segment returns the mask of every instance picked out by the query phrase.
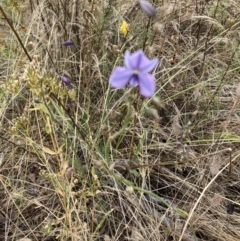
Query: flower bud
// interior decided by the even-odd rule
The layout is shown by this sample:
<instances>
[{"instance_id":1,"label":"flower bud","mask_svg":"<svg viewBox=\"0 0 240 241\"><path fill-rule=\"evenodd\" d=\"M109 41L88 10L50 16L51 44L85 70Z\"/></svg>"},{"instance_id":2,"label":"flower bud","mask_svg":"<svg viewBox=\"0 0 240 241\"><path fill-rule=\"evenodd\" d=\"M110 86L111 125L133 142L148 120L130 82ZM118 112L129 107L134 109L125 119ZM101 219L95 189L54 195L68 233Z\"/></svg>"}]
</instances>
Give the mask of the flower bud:
<instances>
[{"instance_id":1,"label":"flower bud","mask_svg":"<svg viewBox=\"0 0 240 241\"><path fill-rule=\"evenodd\" d=\"M71 82L69 77L65 75L63 75L60 77L62 81L63 82L67 85L71 84L69 83Z\"/></svg>"},{"instance_id":2,"label":"flower bud","mask_svg":"<svg viewBox=\"0 0 240 241\"><path fill-rule=\"evenodd\" d=\"M144 11L145 12L151 17L154 17L156 14L156 9L154 7L149 1L145 0L140 0L139 2L141 7Z\"/></svg>"},{"instance_id":3,"label":"flower bud","mask_svg":"<svg viewBox=\"0 0 240 241\"><path fill-rule=\"evenodd\" d=\"M69 40L66 41L62 43L64 46L70 46L74 44L73 41Z\"/></svg>"}]
</instances>

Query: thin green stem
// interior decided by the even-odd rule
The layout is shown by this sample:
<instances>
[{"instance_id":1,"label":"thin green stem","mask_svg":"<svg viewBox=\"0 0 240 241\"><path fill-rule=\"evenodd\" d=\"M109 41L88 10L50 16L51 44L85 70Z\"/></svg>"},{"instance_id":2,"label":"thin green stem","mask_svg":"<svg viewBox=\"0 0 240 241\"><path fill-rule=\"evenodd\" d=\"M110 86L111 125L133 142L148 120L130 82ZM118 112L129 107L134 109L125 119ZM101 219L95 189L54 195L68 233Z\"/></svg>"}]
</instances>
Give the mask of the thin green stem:
<instances>
[{"instance_id":1,"label":"thin green stem","mask_svg":"<svg viewBox=\"0 0 240 241\"><path fill-rule=\"evenodd\" d=\"M146 32L143 43L143 47L142 48L144 52L145 49L148 36L149 26L150 28L151 17L149 17L148 22L146 28Z\"/></svg>"},{"instance_id":2,"label":"thin green stem","mask_svg":"<svg viewBox=\"0 0 240 241\"><path fill-rule=\"evenodd\" d=\"M131 108L131 106L129 103L128 107L128 111L125 118L124 122L121 129L109 137L105 146L105 155L106 161L109 166L110 162L110 155L109 157L110 149L110 145L112 141L113 140L115 139L123 133L126 129L129 124L130 120L131 110L130 112Z\"/></svg>"}]
</instances>

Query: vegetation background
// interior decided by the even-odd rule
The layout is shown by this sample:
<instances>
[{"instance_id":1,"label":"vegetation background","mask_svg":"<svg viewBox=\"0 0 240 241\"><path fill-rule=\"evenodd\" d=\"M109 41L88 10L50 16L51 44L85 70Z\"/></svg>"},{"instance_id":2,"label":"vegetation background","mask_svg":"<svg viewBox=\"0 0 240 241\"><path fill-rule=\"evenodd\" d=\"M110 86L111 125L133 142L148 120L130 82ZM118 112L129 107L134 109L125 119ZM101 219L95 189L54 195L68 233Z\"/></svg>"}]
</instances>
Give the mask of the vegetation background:
<instances>
[{"instance_id":1,"label":"vegetation background","mask_svg":"<svg viewBox=\"0 0 240 241\"><path fill-rule=\"evenodd\" d=\"M149 18L140 7L138 1L114 0L2 0L0 26L0 171L0 240L17 240L21 241L40 240L67 240L78 241L101 240L106 241L127 240L240 241L239 217L240 167L239 163L240 125L239 101L240 97L240 53L239 48L240 14L240 1L236 0L152 0L157 12L156 18ZM160 61L155 71L157 90L153 97L147 99L140 96L137 88L113 89L109 85L109 77L115 66L123 64L123 53L127 50L133 52L141 48L149 58L158 57ZM129 27L126 35L120 30L124 19ZM71 80L71 84L66 84L61 80L63 76ZM70 39L74 44L68 47L62 43Z\"/></svg>"}]
</instances>

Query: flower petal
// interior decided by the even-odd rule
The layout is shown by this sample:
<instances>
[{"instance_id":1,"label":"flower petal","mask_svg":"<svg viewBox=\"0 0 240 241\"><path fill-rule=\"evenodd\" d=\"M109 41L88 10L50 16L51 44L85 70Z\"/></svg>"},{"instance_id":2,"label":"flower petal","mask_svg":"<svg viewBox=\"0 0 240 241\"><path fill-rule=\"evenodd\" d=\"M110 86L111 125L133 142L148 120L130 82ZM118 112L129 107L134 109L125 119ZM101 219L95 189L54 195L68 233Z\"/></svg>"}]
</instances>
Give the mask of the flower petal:
<instances>
[{"instance_id":1,"label":"flower petal","mask_svg":"<svg viewBox=\"0 0 240 241\"><path fill-rule=\"evenodd\" d=\"M129 57L131 58L128 58L131 66L133 69L137 69L141 72L147 73L148 72L152 70L157 65L158 61L157 57L151 60L146 56L142 50L138 50Z\"/></svg>"},{"instance_id":2,"label":"flower petal","mask_svg":"<svg viewBox=\"0 0 240 241\"><path fill-rule=\"evenodd\" d=\"M130 55L130 52L128 51L125 52L125 64L126 68L134 70L138 69L139 65L140 64L142 60L141 60L144 55L143 51L141 49L139 50L134 53Z\"/></svg>"},{"instance_id":3,"label":"flower petal","mask_svg":"<svg viewBox=\"0 0 240 241\"><path fill-rule=\"evenodd\" d=\"M133 71L131 70L129 70L124 67L119 67L119 66L115 68L112 73L109 80L110 84L115 88L122 88L126 85L127 85L133 74Z\"/></svg>"},{"instance_id":4,"label":"flower petal","mask_svg":"<svg viewBox=\"0 0 240 241\"><path fill-rule=\"evenodd\" d=\"M126 68L131 69L132 67L131 63L131 59L130 52L127 50L124 55L124 61Z\"/></svg>"},{"instance_id":5,"label":"flower petal","mask_svg":"<svg viewBox=\"0 0 240 241\"><path fill-rule=\"evenodd\" d=\"M148 72L154 69L158 62L158 60L159 59L155 58L151 60L147 58L143 51L141 49L130 55L130 52L128 51L125 52L125 64L126 68L134 70L138 70L141 72L147 73Z\"/></svg>"},{"instance_id":6,"label":"flower petal","mask_svg":"<svg viewBox=\"0 0 240 241\"><path fill-rule=\"evenodd\" d=\"M139 81L138 76L137 74L133 74L131 77L130 82L129 80L129 84L133 87L135 87L139 85Z\"/></svg>"},{"instance_id":7,"label":"flower petal","mask_svg":"<svg viewBox=\"0 0 240 241\"><path fill-rule=\"evenodd\" d=\"M141 72L147 73L153 70L158 63L159 62L157 58L155 58L151 60L150 60L146 57L145 56L142 58L142 62L140 63L139 70Z\"/></svg>"},{"instance_id":8,"label":"flower petal","mask_svg":"<svg viewBox=\"0 0 240 241\"><path fill-rule=\"evenodd\" d=\"M155 81L155 77L153 75L146 73L141 73L138 75L139 79L139 84L141 96L142 95L146 97L150 97L154 94L156 86Z\"/></svg>"}]
</instances>

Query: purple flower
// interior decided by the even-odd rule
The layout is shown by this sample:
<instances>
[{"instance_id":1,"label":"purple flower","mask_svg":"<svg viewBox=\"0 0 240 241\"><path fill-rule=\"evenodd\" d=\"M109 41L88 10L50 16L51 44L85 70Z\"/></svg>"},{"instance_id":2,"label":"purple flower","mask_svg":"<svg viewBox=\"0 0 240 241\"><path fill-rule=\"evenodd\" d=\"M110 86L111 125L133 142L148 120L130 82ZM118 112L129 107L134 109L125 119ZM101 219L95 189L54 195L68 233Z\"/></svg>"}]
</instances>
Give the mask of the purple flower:
<instances>
[{"instance_id":1,"label":"purple flower","mask_svg":"<svg viewBox=\"0 0 240 241\"><path fill-rule=\"evenodd\" d=\"M70 46L74 44L73 41L69 40L66 41L62 43L64 46Z\"/></svg>"},{"instance_id":2,"label":"purple flower","mask_svg":"<svg viewBox=\"0 0 240 241\"><path fill-rule=\"evenodd\" d=\"M67 85L71 84L69 83L71 82L69 77L65 75L63 75L60 77L62 81L63 82Z\"/></svg>"},{"instance_id":3,"label":"purple flower","mask_svg":"<svg viewBox=\"0 0 240 241\"><path fill-rule=\"evenodd\" d=\"M128 51L125 52L125 67L121 67L119 66L114 69L110 77L110 84L115 88L121 88L125 87L128 83L132 86L134 87L139 85L141 95L146 96L144 97L149 97L153 95L155 91L155 78L152 74L147 73L154 69L158 62L158 61L157 57L151 60L147 58L142 50L139 50L134 53L130 55L130 52Z\"/></svg>"},{"instance_id":4,"label":"purple flower","mask_svg":"<svg viewBox=\"0 0 240 241\"><path fill-rule=\"evenodd\" d=\"M178 146L182 146L182 143L180 141L176 141L176 145Z\"/></svg>"},{"instance_id":5,"label":"purple flower","mask_svg":"<svg viewBox=\"0 0 240 241\"><path fill-rule=\"evenodd\" d=\"M139 2L141 7L149 16L154 17L156 14L156 10L152 4L148 1L146 0L140 0Z\"/></svg>"}]
</instances>

